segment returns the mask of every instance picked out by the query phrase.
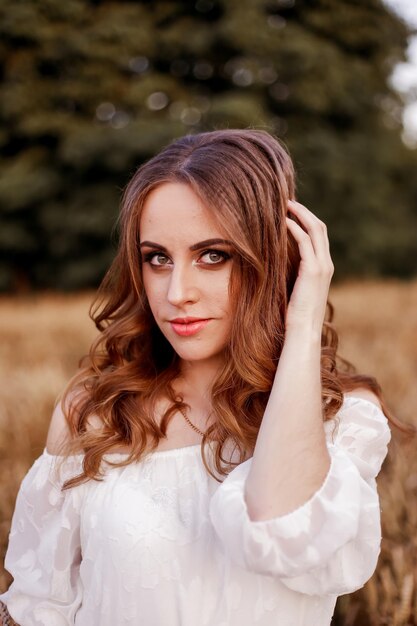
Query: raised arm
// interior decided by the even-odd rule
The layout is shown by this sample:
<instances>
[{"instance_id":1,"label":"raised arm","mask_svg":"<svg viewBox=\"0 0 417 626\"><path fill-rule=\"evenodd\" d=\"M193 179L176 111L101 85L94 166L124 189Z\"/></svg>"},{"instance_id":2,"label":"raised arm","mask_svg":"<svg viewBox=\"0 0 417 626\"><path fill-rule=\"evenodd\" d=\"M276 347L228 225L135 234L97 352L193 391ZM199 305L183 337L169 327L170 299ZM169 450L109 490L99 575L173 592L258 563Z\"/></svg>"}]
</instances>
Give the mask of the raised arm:
<instances>
[{"instance_id":1,"label":"raised arm","mask_svg":"<svg viewBox=\"0 0 417 626\"><path fill-rule=\"evenodd\" d=\"M285 341L255 447L253 457L233 470L213 496L210 508L211 520L224 549L235 563L251 571L279 577L289 588L308 594L343 594L361 587L375 569L380 547L380 511L375 479L387 452L390 431L377 399L348 398L336 420L329 423L323 422L320 361L321 353L321 335L330 281L333 271L325 225L302 205L291 201L290 209L300 220L304 228L287 218L289 228L299 244L301 259L299 271L287 311ZM333 440L331 431L338 419L341 423L337 438Z\"/></svg>"},{"instance_id":2,"label":"raised arm","mask_svg":"<svg viewBox=\"0 0 417 626\"><path fill-rule=\"evenodd\" d=\"M285 341L255 447L251 469L246 484L246 497L249 513L253 520L261 520L287 513L308 499L322 484L330 466L330 458L327 451L323 424L320 363L321 351L321 336L330 282L334 269L330 256L326 225L304 206L296 202L289 202L289 210L300 220L304 228L291 219L287 218L289 234L295 237L298 243L301 259L298 276L287 308Z\"/></svg>"}]
</instances>

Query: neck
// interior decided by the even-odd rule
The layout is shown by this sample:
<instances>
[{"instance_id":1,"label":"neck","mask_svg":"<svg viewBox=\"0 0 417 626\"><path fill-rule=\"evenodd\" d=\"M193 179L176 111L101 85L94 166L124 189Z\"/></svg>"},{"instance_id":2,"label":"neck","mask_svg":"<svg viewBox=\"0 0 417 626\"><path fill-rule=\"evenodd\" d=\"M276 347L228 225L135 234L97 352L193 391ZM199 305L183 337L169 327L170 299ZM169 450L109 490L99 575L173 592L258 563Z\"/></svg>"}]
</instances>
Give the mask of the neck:
<instances>
[{"instance_id":1,"label":"neck","mask_svg":"<svg viewBox=\"0 0 417 626\"><path fill-rule=\"evenodd\" d=\"M185 400L191 399L198 404L207 406L211 404L211 393L212 385L221 365L221 359L207 361L181 361L181 374L178 380L177 388L184 396Z\"/></svg>"}]
</instances>

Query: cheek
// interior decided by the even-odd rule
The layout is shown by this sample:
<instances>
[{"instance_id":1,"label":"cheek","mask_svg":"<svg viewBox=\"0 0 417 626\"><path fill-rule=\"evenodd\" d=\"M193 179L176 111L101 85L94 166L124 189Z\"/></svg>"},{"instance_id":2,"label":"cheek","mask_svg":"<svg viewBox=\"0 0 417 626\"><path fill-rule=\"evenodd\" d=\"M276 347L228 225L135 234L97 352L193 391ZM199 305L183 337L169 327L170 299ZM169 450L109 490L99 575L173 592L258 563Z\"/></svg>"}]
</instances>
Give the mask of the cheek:
<instances>
[{"instance_id":1,"label":"cheek","mask_svg":"<svg viewBox=\"0 0 417 626\"><path fill-rule=\"evenodd\" d=\"M157 306L161 299L161 291L160 286L158 289L158 283L153 278L148 271L144 268L142 273L142 277L145 293L151 309L153 309Z\"/></svg>"},{"instance_id":2,"label":"cheek","mask_svg":"<svg viewBox=\"0 0 417 626\"><path fill-rule=\"evenodd\" d=\"M223 280L218 282L215 286L212 293L212 297L213 301L216 301L223 311L230 311L231 307L231 298L229 292L230 288L229 287L230 276L226 276Z\"/></svg>"}]
</instances>

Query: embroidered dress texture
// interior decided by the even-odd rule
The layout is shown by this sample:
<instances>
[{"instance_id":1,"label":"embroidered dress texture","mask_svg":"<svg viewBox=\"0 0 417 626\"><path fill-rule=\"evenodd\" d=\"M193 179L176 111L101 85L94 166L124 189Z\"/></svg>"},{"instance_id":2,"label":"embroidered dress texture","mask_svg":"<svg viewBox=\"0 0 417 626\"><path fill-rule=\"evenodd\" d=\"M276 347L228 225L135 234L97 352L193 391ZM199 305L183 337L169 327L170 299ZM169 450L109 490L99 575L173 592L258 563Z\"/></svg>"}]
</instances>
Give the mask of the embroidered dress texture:
<instances>
[{"instance_id":1,"label":"embroidered dress texture","mask_svg":"<svg viewBox=\"0 0 417 626\"><path fill-rule=\"evenodd\" d=\"M380 510L375 478L386 455L390 433L384 413L369 400L348 396L335 419L324 424L332 463L325 481L309 501L287 515L263 521L250 520L244 497L244 486L252 458L238 465L220 485L205 471L199 445L153 453L141 462L118 468L104 464L104 482L91 481L61 493L62 481L81 472L82 454L65 459L61 473L55 472L57 459L44 450L23 479L15 505L5 565L15 580L1 598L15 621L26 626L115 626L161 626L329 626L337 596L361 588L374 571L380 548ZM115 452L104 457L112 462L127 455Z\"/></svg>"}]
</instances>

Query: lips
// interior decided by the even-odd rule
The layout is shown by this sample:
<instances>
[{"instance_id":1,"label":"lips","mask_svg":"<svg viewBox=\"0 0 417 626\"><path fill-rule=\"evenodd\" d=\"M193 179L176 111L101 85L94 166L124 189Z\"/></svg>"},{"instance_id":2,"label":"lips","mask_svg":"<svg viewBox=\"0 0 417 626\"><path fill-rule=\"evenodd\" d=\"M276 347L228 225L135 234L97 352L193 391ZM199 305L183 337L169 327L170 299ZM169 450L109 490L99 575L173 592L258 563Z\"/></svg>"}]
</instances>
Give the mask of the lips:
<instances>
[{"instance_id":1,"label":"lips","mask_svg":"<svg viewBox=\"0 0 417 626\"><path fill-rule=\"evenodd\" d=\"M178 317L169 321L176 323L181 323L185 324L200 321L204 321L209 318L186 317L180 318Z\"/></svg>"},{"instance_id":2,"label":"lips","mask_svg":"<svg viewBox=\"0 0 417 626\"><path fill-rule=\"evenodd\" d=\"M189 336L195 334L200 331L211 321L210 319L192 318L177 318L171 321L171 326L176 333L181 336ZM183 321L185 320L192 320L190 321ZM175 321L180 320L182 321Z\"/></svg>"}]
</instances>

